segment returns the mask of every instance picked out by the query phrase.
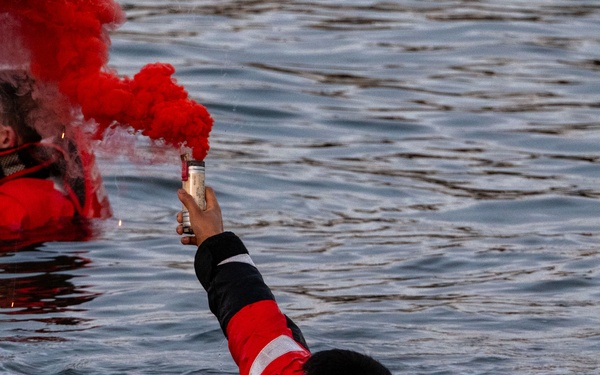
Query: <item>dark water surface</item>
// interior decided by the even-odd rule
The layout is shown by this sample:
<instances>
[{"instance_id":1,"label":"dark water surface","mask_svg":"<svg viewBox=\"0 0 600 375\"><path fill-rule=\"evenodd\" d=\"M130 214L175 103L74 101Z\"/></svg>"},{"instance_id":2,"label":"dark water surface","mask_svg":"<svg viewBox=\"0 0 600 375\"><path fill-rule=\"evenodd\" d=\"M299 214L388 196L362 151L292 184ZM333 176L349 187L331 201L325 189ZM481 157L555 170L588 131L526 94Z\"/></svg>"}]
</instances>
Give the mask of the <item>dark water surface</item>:
<instances>
[{"instance_id":1,"label":"dark water surface","mask_svg":"<svg viewBox=\"0 0 600 375\"><path fill-rule=\"evenodd\" d=\"M600 2L593 0L423 1L199 1L131 0L122 2L129 21L112 35L111 66L129 76L151 61L169 62L177 68L177 80L210 109L216 121L207 162L207 181L218 193L227 227L242 236L284 310L302 327L313 351L339 346L371 353L398 374L600 374ZM116 217L96 224L98 237L88 242L49 243L30 249L0 254L0 374L237 374L237 370L192 269L193 248L179 245L174 218L180 206L174 192L180 186L177 155L149 165L146 161L151 152L141 139L132 158L113 157L110 144L99 150L100 164Z\"/></svg>"}]
</instances>

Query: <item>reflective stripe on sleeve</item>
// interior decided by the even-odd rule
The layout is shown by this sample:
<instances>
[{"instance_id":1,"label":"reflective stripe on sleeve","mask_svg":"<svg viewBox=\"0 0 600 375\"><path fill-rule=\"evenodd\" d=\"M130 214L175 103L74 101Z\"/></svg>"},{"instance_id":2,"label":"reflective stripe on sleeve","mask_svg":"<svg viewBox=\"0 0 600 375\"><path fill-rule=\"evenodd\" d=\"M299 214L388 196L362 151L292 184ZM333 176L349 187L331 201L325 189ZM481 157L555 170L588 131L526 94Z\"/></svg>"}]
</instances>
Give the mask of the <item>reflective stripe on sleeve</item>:
<instances>
[{"instance_id":1,"label":"reflective stripe on sleeve","mask_svg":"<svg viewBox=\"0 0 600 375\"><path fill-rule=\"evenodd\" d=\"M235 262L245 263L253 266L256 267L256 266L249 255L247 254L239 254L226 259L220 262L217 266L220 266L228 263Z\"/></svg>"},{"instance_id":2,"label":"reflective stripe on sleeve","mask_svg":"<svg viewBox=\"0 0 600 375\"><path fill-rule=\"evenodd\" d=\"M273 340L263 348L253 362L248 375L261 375L268 365L278 358L288 353L300 351L302 352L307 351L302 347L298 343L288 336L282 335Z\"/></svg>"}]
</instances>

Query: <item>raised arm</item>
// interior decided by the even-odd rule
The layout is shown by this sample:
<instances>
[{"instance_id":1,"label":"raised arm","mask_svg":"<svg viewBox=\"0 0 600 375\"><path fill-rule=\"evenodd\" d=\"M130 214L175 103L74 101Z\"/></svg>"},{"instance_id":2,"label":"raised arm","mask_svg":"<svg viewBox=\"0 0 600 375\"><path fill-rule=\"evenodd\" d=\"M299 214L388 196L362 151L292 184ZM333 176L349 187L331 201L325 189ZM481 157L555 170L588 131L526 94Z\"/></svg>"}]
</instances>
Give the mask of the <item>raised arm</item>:
<instances>
[{"instance_id":1,"label":"raised arm","mask_svg":"<svg viewBox=\"0 0 600 375\"><path fill-rule=\"evenodd\" d=\"M228 339L229 349L235 362L239 366L241 375L280 374L303 374L302 366L311 355L299 328L281 312L271 291L264 281L241 240L232 232L223 232L221 212L213 190L207 187L206 194L207 208L204 212L198 207L192 197L184 191L178 191L178 196L190 213L190 222L195 236L182 238L183 244L200 244L195 257L195 271L198 279L208 294L209 308L218 319L224 333ZM177 232L182 235L182 226L178 225ZM182 222L181 212L178 216L178 222Z\"/></svg>"}]
</instances>

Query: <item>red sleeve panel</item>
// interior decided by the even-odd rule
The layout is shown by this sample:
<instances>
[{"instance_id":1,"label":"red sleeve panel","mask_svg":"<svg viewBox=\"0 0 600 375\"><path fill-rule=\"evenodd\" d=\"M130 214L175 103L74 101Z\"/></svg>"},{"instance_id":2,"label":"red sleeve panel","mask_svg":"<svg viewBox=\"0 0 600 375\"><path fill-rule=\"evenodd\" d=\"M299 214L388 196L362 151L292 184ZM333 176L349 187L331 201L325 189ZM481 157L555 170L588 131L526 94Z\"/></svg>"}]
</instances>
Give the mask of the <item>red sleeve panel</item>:
<instances>
[{"instance_id":1,"label":"red sleeve panel","mask_svg":"<svg viewBox=\"0 0 600 375\"><path fill-rule=\"evenodd\" d=\"M230 321L227 330L230 351L235 361L239 365L241 375L261 375L276 374L281 375L302 374L302 366L310 356L310 352L304 347L294 340L292 332L288 327L286 318L279 309L275 301L260 301L247 306L238 312Z\"/></svg>"}]
</instances>

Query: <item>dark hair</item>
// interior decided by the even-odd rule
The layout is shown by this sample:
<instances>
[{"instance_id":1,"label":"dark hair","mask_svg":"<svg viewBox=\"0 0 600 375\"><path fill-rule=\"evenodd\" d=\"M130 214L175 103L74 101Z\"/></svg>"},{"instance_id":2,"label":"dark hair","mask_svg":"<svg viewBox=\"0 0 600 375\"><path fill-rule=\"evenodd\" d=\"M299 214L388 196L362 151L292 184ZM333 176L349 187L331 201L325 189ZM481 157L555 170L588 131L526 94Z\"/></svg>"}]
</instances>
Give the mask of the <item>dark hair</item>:
<instances>
[{"instance_id":1,"label":"dark hair","mask_svg":"<svg viewBox=\"0 0 600 375\"><path fill-rule=\"evenodd\" d=\"M0 118L4 124L10 126L18 135L21 142L24 143L37 142L41 140L41 137L34 128L30 126L28 119L29 115L37 106L36 102L32 97L30 91L20 95L19 89L9 82L0 82Z\"/></svg>"},{"instance_id":2,"label":"dark hair","mask_svg":"<svg viewBox=\"0 0 600 375\"><path fill-rule=\"evenodd\" d=\"M303 366L305 375L391 375L390 371L380 363L371 357L354 351L338 349L334 349L314 353Z\"/></svg>"}]
</instances>

